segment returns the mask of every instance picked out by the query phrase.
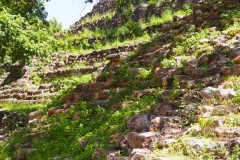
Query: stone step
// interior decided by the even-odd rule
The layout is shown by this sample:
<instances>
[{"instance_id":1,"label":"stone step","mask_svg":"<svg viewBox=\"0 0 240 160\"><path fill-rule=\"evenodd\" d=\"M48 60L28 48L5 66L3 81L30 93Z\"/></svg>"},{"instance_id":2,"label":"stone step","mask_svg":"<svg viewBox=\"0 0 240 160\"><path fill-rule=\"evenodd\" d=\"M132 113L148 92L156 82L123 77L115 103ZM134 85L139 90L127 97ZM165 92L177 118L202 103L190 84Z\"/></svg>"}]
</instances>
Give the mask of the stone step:
<instances>
[{"instance_id":1,"label":"stone step","mask_svg":"<svg viewBox=\"0 0 240 160\"><path fill-rule=\"evenodd\" d=\"M148 96L153 95L157 93L157 89L155 88L150 88L152 89L147 89L141 90L133 91L132 96L131 94L132 99L139 99L145 96Z\"/></svg>"},{"instance_id":2,"label":"stone step","mask_svg":"<svg viewBox=\"0 0 240 160\"><path fill-rule=\"evenodd\" d=\"M66 102L69 103L76 103L80 101L81 100L89 100L93 99L100 100L105 100L109 99L110 95L109 93L111 92L110 90L102 89L104 90L94 91L96 92L92 91L88 92L87 91L79 92L75 92L71 94L69 94L66 98ZM126 88L118 88L120 87L112 89L112 93L113 92L118 93L122 91L126 90Z\"/></svg>"},{"instance_id":3,"label":"stone step","mask_svg":"<svg viewBox=\"0 0 240 160\"><path fill-rule=\"evenodd\" d=\"M179 98L180 97L182 97L186 92L187 94L187 90L185 89L175 89L173 90L166 90L160 91L159 90L158 95L160 95L163 100L163 101L167 101L167 102L171 100L172 101Z\"/></svg>"},{"instance_id":4,"label":"stone step","mask_svg":"<svg viewBox=\"0 0 240 160\"><path fill-rule=\"evenodd\" d=\"M0 89L0 96L2 95L9 94L13 94L17 93L22 94L33 95L42 93L47 92L49 92L49 89L48 88L44 89L32 90L24 89L10 88L12 89L8 89L4 90L5 89Z\"/></svg>"},{"instance_id":5,"label":"stone step","mask_svg":"<svg viewBox=\"0 0 240 160\"><path fill-rule=\"evenodd\" d=\"M95 106L106 107L108 102L108 98L107 100L97 100L93 102L92 101L92 106L95 107Z\"/></svg>"},{"instance_id":6,"label":"stone step","mask_svg":"<svg viewBox=\"0 0 240 160\"><path fill-rule=\"evenodd\" d=\"M7 99L11 98L21 100L32 100L43 99L47 97L50 98L58 95L58 93L56 92L51 93L47 92L44 93L29 95L26 93L18 93L8 94L0 95L0 99Z\"/></svg>"},{"instance_id":7,"label":"stone step","mask_svg":"<svg viewBox=\"0 0 240 160\"><path fill-rule=\"evenodd\" d=\"M184 127L184 124L186 124L185 120L182 118L178 116L158 116L151 120L150 130L153 131L157 131L161 134L162 138L166 140L167 139L173 139L178 137L184 134L185 134L186 131L188 127Z\"/></svg>"},{"instance_id":8,"label":"stone step","mask_svg":"<svg viewBox=\"0 0 240 160\"><path fill-rule=\"evenodd\" d=\"M213 141L209 139L204 139L193 137L185 137L187 138L182 138L180 142L179 142L182 147L182 148L186 148L186 155L193 157L203 153L205 150L205 152L213 154L213 156L216 156L216 158L223 158L227 156L229 152L228 151L228 143L225 141Z\"/></svg>"},{"instance_id":9,"label":"stone step","mask_svg":"<svg viewBox=\"0 0 240 160\"><path fill-rule=\"evenodd\" d=\"M78 63L82 61L86 61L87 62L91 61L96 62L102 62L107 55L115 53L116 55L116 53L123 56L128 52L133 51L137 48L138 44L131 43L133 44L121 45L123 46L114 47L106 49L99 50L95 50L89 53L82 53L74 54L67 51L66 52L67 55L61 55L61 52L56 53L52 58L52 60L54 63L54 64L59 62L61 58L60 58L61 56L64 60L65 65L70 65L74 63Z\"/></svg>"},{"instance_id":10,"label":"stone step","mask_svg":"<svg viewBox=\"0 0 240 160\"><path fill-rule=\"evenodd\" d=\"M73 69L75 68L62 70L53 71L45 72L46 73L42 72L38 72L38 75L43 78L51 78L53 76L68 76L76 74L82 74L91 73L97 71L99 67L92 66L92 67L83 68L79 68Z\"/></svg>"},{"instance_id":11,"label":"stone step","mask_svg":"<svg viewBox=\"0 0 240 160\"><path fill-rule=\"evenodd\" d=\"M223 140L228 140L232 138L240 137L240 126L232 127L226 127L223 126L215 128L214 133L215 131L215 133L218 138L218 139Z\"/></svg>"},{"instance_id":12,"label":"stone step","mask_svg":"<svg viewBox=\"0 0 240 160\"><path fill-rule=\"evenodd\" d=\"M76 92L96 92L107 89L114 88L118 88L118 84L115 82L111 80L110 80L106 82L97 82L99 81L91 83L80 84L76 86L75 91Z\"/></svg>"},{"instance_id":13,"label":"stone step","mask_svg":"<svg viewBox=\"0 0 240 160\"><path fill-rule=\"evenodd\" d=\"M21 100L13 98L9 98L7 99L0 99L0 102L5 102L16 103L31 104L39 104L49 102L49 100L45 101L47 100Z\"/></svg>"},{"instance_id":14,"label":"stone step","mask_svg":"<svg viewBox=\"0 0 240 160\"><path fill-rule=\"evenodd\" d=\"M220 79L212 77L206 77L202 78L195 78L197 79L192 78L188 78L179 80L179 81L177 80L174 85L181 88L201 89L201 88L209 86L213 86L219 83L220 81Z\"/></svg>"}]
</instances>

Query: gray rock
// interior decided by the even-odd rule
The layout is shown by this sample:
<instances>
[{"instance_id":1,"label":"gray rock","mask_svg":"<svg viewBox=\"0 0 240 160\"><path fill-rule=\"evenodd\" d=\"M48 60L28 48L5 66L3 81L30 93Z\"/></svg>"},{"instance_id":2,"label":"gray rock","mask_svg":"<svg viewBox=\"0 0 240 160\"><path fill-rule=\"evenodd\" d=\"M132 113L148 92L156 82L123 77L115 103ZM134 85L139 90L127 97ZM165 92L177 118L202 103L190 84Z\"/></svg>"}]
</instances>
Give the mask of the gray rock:
<instances>
[{"instance_id":1,"label":"gray rock","mask_svg":"<svg viewBox=\"0 0 240 160\"><path fill-rule=\"evenodd\" d=\"M169 146L173 143L178 141L177 140L176 138L171 138L173 139L161 139L157 142L158 146L158 148L164 148Z\"/></svg>"},{"instance_id":2,"label":"gray rock","mask_svg":"<svg viewBox=\"0 0 240 160\"><path fill-rule=\"evenodd\" d=\"M240 137L240 127L238 126L236 127L218 127L214 129L216 130L214 130L216 135L220 138L218 139L222 139L224 140L236 137Z\"/></svg>"},{"instance_id":3,"label":"gray rock","mask_svg":"<svg viewBox=\"0 0 240 160\"><path fill-rule=\"evenodd\" d=\"M145 148L146 149L133 149L131 153L130 154L130 159L133 160L144 160L153 152L149 149Z\"/></svg>"},{"instance_id":4,"label":"gray rock","mask_svg":"<svg viewBox=\"0 0 240 160\"><path fill-rule=\"evenodd\" d=\"M234 148L238 146L239 148L240 146L240 137L238 137L231 139L229 142L230 152L233 153L234 152Z\"/></svg>"},{"instance_id":5,"label":"gray rock","mask_svg":"<svg viewBox=\"0 0 240 160\"><path fill-rule=\"evenodd\" d=\"M129 160L129 158L128 157L120 156L108 156L106 160Z\"/></svg>"},{"instance_id":6,"label":"gray rock","mask_svg":"<svg viewBox=\"0 0 240 160\"><path fill-rule=\"evenodd\" d=\"M226 143L219 142L215 142L205 139L201 139L192 137L190 138L186 138L184 141L186 149L186 151L188 154L189 155L195 156L201 154L203 151L208 152L214 153L218 158L224 158L227 153L227 148L225 146Z\"/></svg>"},{"instance_id":7,"label":"gray rock","mask_svg":"<svg viewBox=\"0 0 240 160\"><path fill-rule=\"evenodd\" d=\"M26 148L24 149L20 149L16 151L16 160L26 160L27 159L27 155L31 154L33 151L33 149L31 148Z\"/></svg>"},{"instance_id":8,"label":"gray rock","mask_svg":"<svg viewBox=\"0 0 240 160\"><path fill-rule=\"evenodd\" d=\"M210 98L218 98L223 100L225 99L229 99L236 95L236 91L234 91L234 90L230 88L226 89L217 88L213 87L206 87L208 88L204 88L201 90L201 94L204 99L207 98L205 99Z\"/></svg>"},{"instance_id":9,"label":"gray rock","mask_svg":"<svg viewBox=\"0 0 240 160\"><path fill-rule=\"evenodd\" d=\"M228 113L233 113L234 112L232 108L228 106L220 105L216 106L215 105L212 111L212 115L220 116L223 115L230 114Z\"/></svg>"}]
</instances>

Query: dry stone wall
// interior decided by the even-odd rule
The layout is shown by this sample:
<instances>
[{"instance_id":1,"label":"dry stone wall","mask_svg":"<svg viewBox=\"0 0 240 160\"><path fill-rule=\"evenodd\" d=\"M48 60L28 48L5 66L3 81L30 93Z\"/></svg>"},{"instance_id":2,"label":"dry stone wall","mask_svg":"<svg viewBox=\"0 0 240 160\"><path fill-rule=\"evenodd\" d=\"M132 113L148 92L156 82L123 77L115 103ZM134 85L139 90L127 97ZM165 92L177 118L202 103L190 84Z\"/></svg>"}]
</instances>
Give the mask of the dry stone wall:
<instances>
[{"instance_id":1,"label":"dry stone wall","mask_svg":"<svg viewBox=\"0 0 240 160\"><path fill-rule=\"evenodd\" d=\"M97 14L102 14L112 10L114 10L114 1L112 0L102 0L94 6L92 11L85 16L80 19L79 21L75 22L75 25L71 27L69 31L68 32L72 34L79 33L80 33L86 28L90 30L94 30L96 28L109 30L108 29L119 27L123 25L127 20L123 19L121 15L124 13L118 13L118 12L113 16L111 20L106 20L106 16L98 20L92 22L81 24L81 21L85 20ZM152 4L154 5L148 5L147 2L143 2L146 4L141 4L141 0L132 0L132 3L137 6L132 11L132 16L128 18L131 19L137 22L147 19L152 16L160 16L164 10L168 8L169 6L173 6L173 9L180 9L186 1L187 0L177 0L173 1L165 2L160 5ZM198 3L198 0L194 1L187 2L191 5Z\"/></svg>"}]
</instances>

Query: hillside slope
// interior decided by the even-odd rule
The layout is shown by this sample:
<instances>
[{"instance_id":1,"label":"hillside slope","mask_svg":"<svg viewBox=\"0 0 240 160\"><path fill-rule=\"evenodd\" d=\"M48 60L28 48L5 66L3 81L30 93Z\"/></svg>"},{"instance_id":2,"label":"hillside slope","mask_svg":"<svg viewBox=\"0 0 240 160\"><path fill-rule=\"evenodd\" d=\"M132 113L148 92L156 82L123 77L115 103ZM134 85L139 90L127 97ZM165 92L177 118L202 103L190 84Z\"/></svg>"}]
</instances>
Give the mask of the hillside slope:
<instances>
[{"instance_id":1,"label":"hillside slope","mask_svg":"<svg viewBox=\"0 0 240 160\"><path fill-rule=\"evenodd\" d=\"M132 160L149 159L153 160L180 159L240 159L240 109L239 105L240 63L240 1L229 0L202 2L184 1L180 0L172 1L127 1L119 1L104 0L98 3L90 13L77 22L68 30L53 36L59 41L59 51L49 57L35 58L31 64L22 68L16 64L8 69L2 68L0 95L1 104L0 117L0 159L71 159L75 160L83 159Z\"/></svg>"}]
</instances>

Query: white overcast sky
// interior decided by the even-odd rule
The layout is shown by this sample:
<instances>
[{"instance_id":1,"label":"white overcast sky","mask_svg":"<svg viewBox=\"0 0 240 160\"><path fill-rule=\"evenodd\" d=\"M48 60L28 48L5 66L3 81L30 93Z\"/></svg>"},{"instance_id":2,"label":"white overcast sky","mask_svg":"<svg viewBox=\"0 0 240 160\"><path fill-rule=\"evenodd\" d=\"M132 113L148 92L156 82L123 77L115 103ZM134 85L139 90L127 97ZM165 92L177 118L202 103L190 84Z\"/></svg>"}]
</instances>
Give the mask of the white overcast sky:
<instances>
[{"instance_id":1,"label":"white overcast sky","mask_svg":"<svg viewBox=\"0 0 240 160\"><path fill-rule=\"evenodd\" d=\"M86 4L84 11L83 10L85 3L84 2L86 1L82 0L50 0L50 2L46 2L45 4L45 8L48 13L48 15L47 19L50 19L54 17L58 20L57 21L62 23L62 29L66 29L68 28L77 21L81 18L81 15L82 11L84 12L83 13L82 16L87 13L90 12L94 4L96 3L96 0L94 0L95 2L92 4Z\"/></svg>"}]
</instances>

